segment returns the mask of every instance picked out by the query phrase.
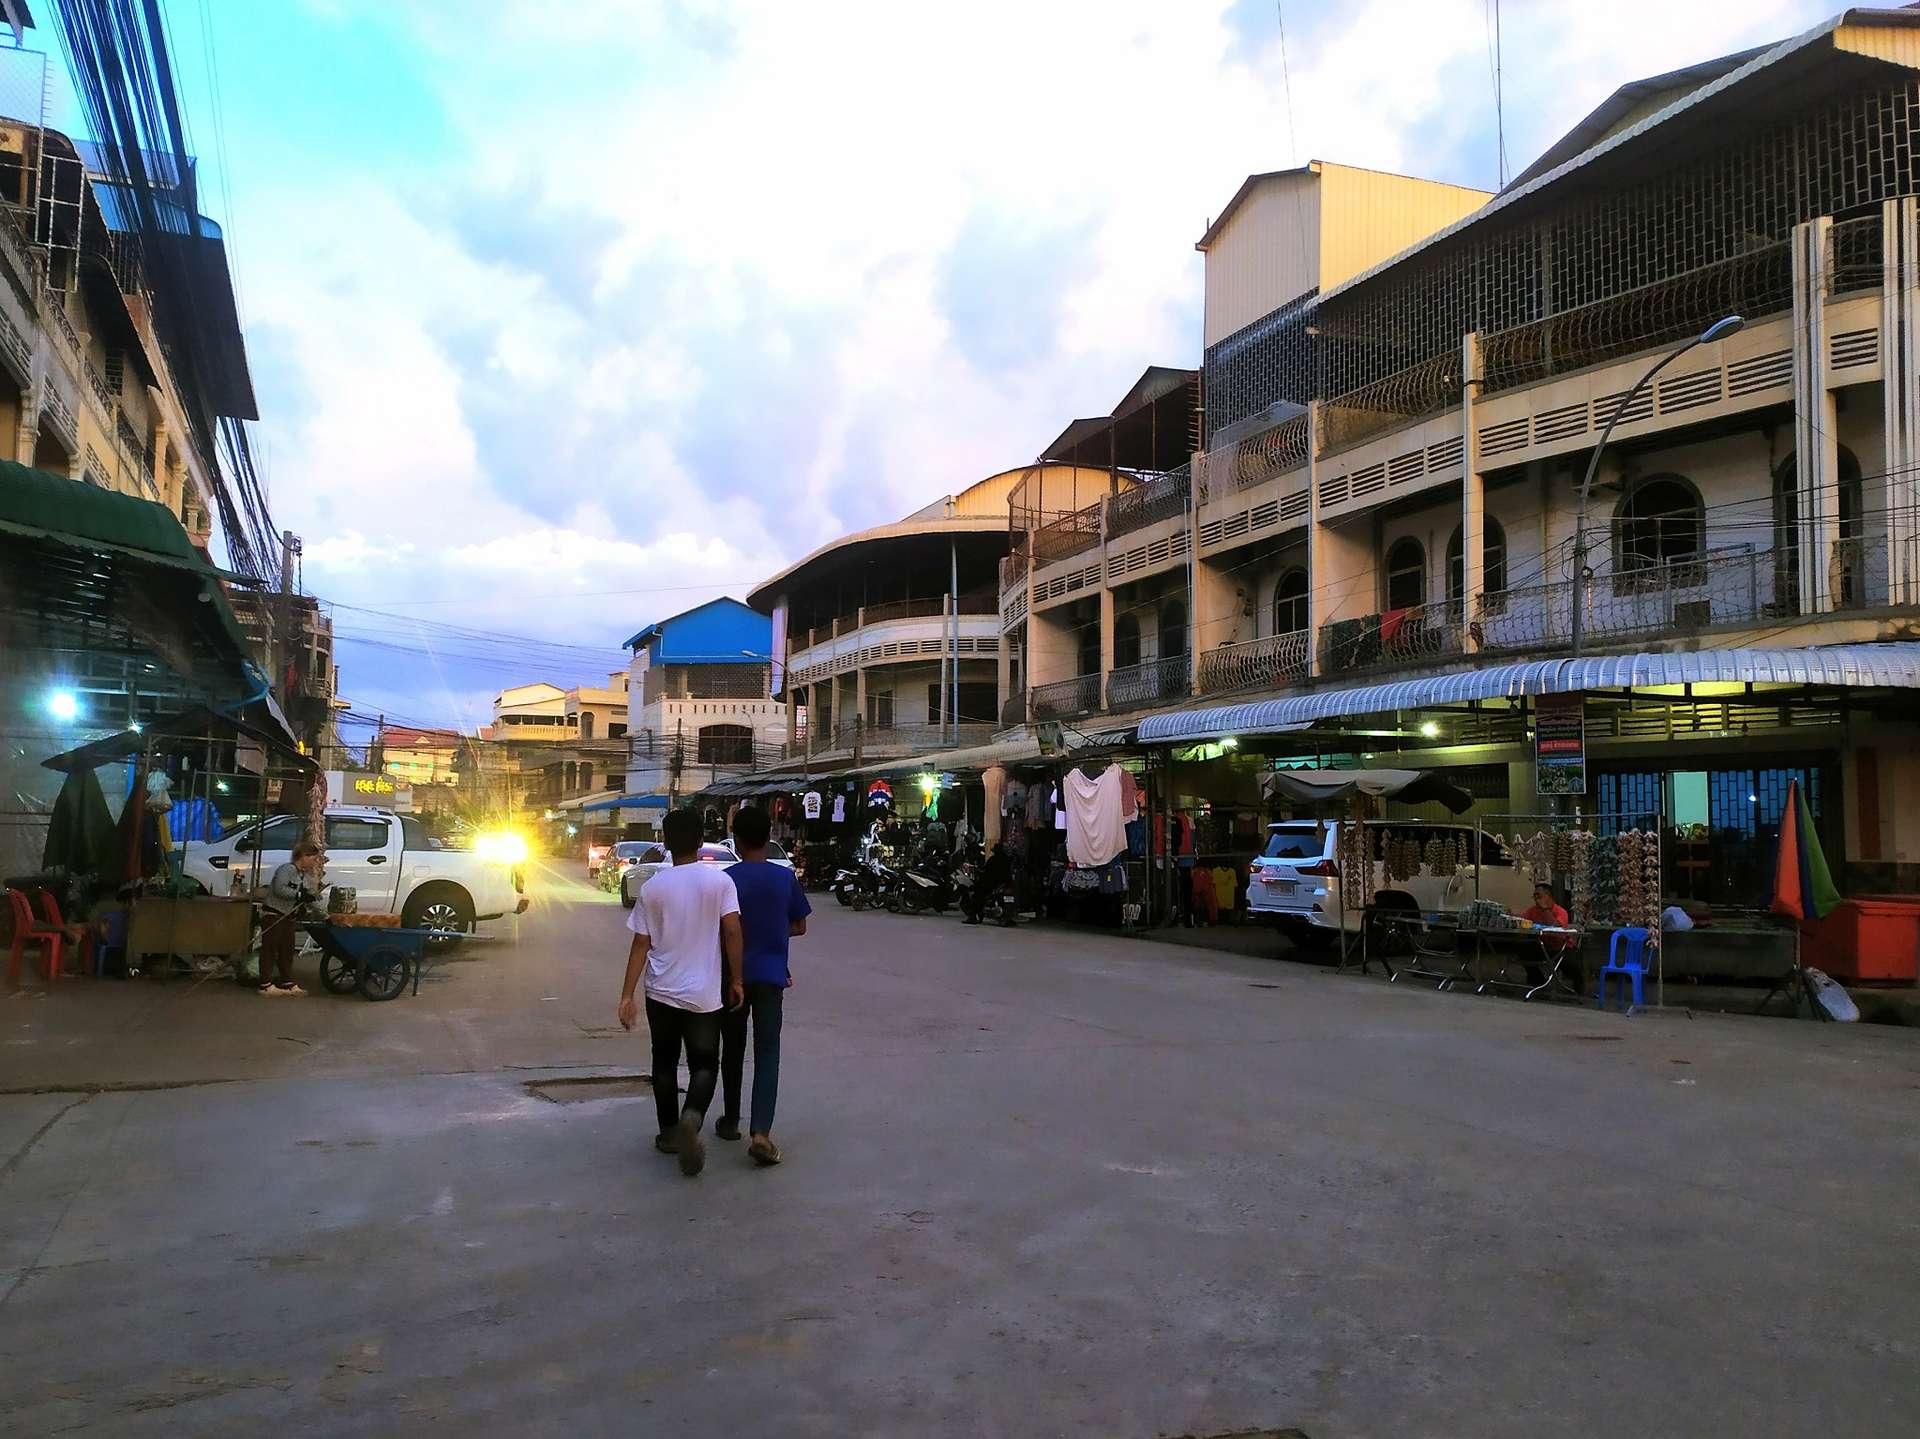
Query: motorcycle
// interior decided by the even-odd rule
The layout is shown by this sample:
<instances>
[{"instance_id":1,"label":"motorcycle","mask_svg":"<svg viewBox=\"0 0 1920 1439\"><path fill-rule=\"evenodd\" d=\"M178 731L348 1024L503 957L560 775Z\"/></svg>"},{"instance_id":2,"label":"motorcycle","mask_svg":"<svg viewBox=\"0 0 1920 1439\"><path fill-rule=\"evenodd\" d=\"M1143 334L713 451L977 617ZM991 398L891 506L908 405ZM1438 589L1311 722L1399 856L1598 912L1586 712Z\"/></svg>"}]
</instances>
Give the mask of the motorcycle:
<instances>
[{"instance_id":1,"label":"motorcycle","mask_svg":"<svg viewBox=\"0 0 1920 1439\"><path fill-rule=\"evenodd\" d=\"M1015 887L1010 877L992 892L979 897L977 911L981 919L991 919L1005 928L1018 925L1019 905ZM960 908L971 917L976 911L974 900L976 887L982 883L985 867L984 857L975 852L955 871L954 882Z\"/></svg>"},{"instance_id":2,"label":"motorcycle","mask_svg":"<svg viewBox=\"0 0 1920 1439\"><path fill-rule=\"evenodd\" d=\"M947 861L936 852L925 852L899 871L897 882L888 895L888 906L896 912L916 912L927 910L936 913L944 912L954 901L952 877Z\"/></svg>"},{"instance_id":3,"label":"motorcycle","mask_svg":"<svg viewBox=\"0 0 1920 1439\"><path fill-rule=\"evenodd\" d=\"M859 910L882 903L892 883L893 873L875 856L837 869L829 888L838 902L844 906Z\"/></svg>"}]
</instances>

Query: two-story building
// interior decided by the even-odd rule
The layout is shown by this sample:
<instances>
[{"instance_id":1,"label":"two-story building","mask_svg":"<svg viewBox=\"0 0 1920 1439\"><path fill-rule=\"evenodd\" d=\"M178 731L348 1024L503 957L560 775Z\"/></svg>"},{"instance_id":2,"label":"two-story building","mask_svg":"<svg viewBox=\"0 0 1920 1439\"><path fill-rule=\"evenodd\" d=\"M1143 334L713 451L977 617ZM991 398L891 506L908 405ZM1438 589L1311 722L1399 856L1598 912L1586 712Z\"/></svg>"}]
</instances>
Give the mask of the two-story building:
<instances>
[{"instance_id":1,"label":"two-story building","mask_svg":"<svg viewBox=\"0 0 1920 1439\"><path fill-rule=\"evenodd\" d=\"M642 628L625 642L633 656L626 678L631 718L625 744L625 793L589 808L614 812L626 820L656 820L673 802L722 778L769 765L781 755L784 732L782 705L773 697L771 635L768 618L735 598L720 598Z\"/></svg>"},{"instance_id":2,"label":"two-story building","mask_svg":"<svg viewBox=\"0 0 1920 1439\"><path fill-rule=\"evenodd\" d=\"M1920 11L1853 9L1791 40L1626 85L1496 196L1323 165L1251 178L1198 242L1206 263L1204 410L1182 510L1119 533L1113 503L1082 517L1071 545L1029 547L1030 575L1002 589L1001 623L1029 629L1026 706L1034 717L1134 716L1143 743L1291 734L1301 754L1365 753L1494 771L1500 805L1542 810L1527 745L1539 695L1584 694L1591 807L1660 816L1673 830L1759 837L1798 777L1856 883L1920 880L1920 768L1912 719L1920 653L1920 375L1920 257ZM1118 560L1164 529L1165 548L1139 569Z\"/></svg>"}]
</instances>

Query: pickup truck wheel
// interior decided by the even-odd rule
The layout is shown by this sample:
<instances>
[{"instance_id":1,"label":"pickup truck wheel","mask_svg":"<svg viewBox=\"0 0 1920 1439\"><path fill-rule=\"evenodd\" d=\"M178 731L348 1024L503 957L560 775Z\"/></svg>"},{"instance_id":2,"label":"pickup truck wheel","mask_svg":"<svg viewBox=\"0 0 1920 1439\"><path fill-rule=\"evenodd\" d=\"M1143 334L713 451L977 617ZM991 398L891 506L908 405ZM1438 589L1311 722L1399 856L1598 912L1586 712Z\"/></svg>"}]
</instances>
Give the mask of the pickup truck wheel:
<instances>
[{"instance_id":1,"label":"pickup truck wheel","mask_svg":"<svg viewBox=\"0 0 1920 1439\"><path fill-rule=\"evenodd\" d=\"M444 936L427 942L435 949L446 950L457 947L461 939L473 926L474 914L471 902L463 892L451 886L429 886L415 893L407 902L401 919L406 927L442 931Z\"/></svg>"}]
</instances>

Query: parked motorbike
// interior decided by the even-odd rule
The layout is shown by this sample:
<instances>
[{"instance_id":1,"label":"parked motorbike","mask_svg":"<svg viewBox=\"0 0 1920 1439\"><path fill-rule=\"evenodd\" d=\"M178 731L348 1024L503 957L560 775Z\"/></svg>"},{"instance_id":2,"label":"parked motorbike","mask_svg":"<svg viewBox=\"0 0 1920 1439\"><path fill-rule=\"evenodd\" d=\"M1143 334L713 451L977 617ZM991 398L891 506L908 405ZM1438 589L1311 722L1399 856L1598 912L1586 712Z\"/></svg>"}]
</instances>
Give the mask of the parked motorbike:
<instances>
[{"instance_id":1,"label":"parked motorbike","mask_svg":"<svg viewBox=\"0 0 1920 1439\"><path fill-rule=\"evenodd\" d=\"M952 873L945 857L929 849L899 870L898 881L888 895L889 907L898 912L944 912L954 901Z\"/></svg>"},{"instance_id":2,"label":"parked motorbike","mask_svg":"<svg viewBox=\"0 0 1920 1439\"><path fill-rule=\"evenodd\" d=\"M983 920L991 920L1005 927L1013 927L1018 924L1019 906L1016 888L1010 878L992 892L981 897L977 910ZM970 858L959 866L954 875L954 884L959 907L968 914L974 913L974 889L983 881L984 861L978 858Z\"/></svg>"},{"instance_id":3,"label":"parked motorbike","mask_svg":"<svg viewBox=\"0 0 1920 1439\"><path fill-rule=\"evenodd\" d=\"M829 888L839 903L857 910L882 904L892 885L894 873L875 855L838 869Z\"/></svg>"}]
</instances>

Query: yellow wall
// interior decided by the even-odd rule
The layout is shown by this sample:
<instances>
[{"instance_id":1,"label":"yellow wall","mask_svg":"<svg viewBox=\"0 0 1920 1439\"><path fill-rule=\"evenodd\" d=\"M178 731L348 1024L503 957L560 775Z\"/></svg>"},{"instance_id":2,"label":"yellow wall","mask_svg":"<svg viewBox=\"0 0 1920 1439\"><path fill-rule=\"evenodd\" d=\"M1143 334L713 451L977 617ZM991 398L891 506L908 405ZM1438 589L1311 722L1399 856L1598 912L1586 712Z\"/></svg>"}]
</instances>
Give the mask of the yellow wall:
<instances>
[{"instance_id":1,"label":"yellow wall","mask_svg":"<svg viewBox=\"0 0 1920 1439\"><path fill-rule=\"evenodd\" d=\"M1419 242L1484 205L1491 197L1490 193L1420 179L1325 163L1317 165L1321 183L1318 288L1326 291Z\"/></svg>"},{"instance_id":2,"label":"yellow wall","mask_svg":"<svg viewBox=\"0 0 1920 1439\"><path fill-rule=\"evenodd\" d=\"M1273 175L1258 181L1207 246L1204 339L1209 346L1313 289L1326 290L1387 259L1479 208L1492 196L1485 192L1409 177L1317 161L1300 171Z\"/></svg>"}]
</instances>

